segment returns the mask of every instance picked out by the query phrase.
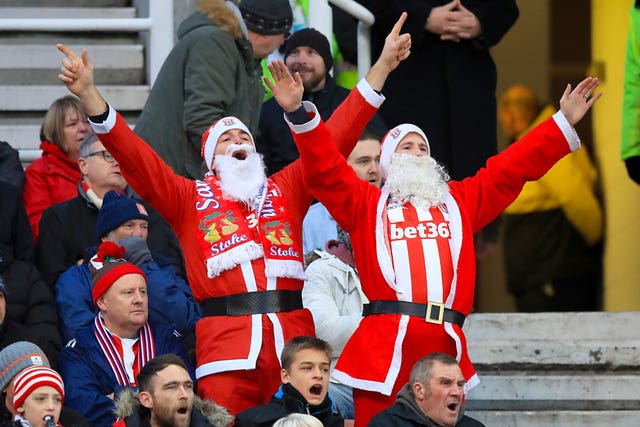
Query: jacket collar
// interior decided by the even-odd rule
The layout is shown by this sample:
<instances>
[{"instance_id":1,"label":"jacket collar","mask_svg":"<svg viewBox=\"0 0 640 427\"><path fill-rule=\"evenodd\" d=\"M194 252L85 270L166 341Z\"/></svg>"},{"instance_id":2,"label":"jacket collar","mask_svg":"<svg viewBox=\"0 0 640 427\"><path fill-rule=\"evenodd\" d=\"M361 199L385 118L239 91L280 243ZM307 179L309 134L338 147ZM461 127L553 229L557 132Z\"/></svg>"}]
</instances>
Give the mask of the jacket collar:
<instances>
[{"instance_id":1,"label":"jacket collar","mask_svg":"<svg viewBox=\"0 0 640 427\"><path fill-rule=\"evenodd\" d=\"M125 420L128 427L148 425L149 411L140 404L139 397L139 393L130 388L124 388L117 396L115 400L115 412L117 417ZM204 421L215 427L227 427L233 420L233 416L224 408L211 401L195 396L192 412L190 426L194 427L202 425L206 425Z\"/></svg>"}]
</instances>

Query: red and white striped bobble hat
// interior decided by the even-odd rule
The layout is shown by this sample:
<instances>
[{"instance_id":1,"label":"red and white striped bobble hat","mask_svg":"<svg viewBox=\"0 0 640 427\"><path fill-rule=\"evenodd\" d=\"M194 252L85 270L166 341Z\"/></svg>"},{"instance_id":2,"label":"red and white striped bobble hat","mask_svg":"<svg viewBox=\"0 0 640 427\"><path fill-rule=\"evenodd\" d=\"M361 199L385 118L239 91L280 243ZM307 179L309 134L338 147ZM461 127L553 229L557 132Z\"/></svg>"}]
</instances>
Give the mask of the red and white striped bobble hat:
<instances>
[{"instance_id":1,"label":"red and white striped bobble hat","mask_svg":"<svg viewBox=\"0 0 640 427\"><path fill-rule=\"evenodd\" d=\"M13 401L15 409L20 407L27 397L36 389L43 386L50 386L58 391L64 400L64 384L62 378L59 373L49 367L41 366L33 366L23 370L15 377L14 384L14 394Z\"/></svg>"}]
</instances>

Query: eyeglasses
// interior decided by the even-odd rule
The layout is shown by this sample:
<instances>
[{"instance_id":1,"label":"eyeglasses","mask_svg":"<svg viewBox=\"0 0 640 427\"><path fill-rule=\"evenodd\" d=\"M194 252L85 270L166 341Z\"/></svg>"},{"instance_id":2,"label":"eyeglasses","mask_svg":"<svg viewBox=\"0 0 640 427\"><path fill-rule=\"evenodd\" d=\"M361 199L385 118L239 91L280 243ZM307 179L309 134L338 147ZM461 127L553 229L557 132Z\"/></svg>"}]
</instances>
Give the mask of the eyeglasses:
<instances>
[{"instance_id":1,"label":"eyeglasses","mask_svg":"<svg viewBox=\"0 0 640 427\"><path fill-rule=\"evenodd\" d=\"M110 163L114 163L115 159L107 150L102 150L94 152L93 152L87 155L86 158L88 158L94 156L101 155L104 160Z\"/></svg>"}]
</instances>

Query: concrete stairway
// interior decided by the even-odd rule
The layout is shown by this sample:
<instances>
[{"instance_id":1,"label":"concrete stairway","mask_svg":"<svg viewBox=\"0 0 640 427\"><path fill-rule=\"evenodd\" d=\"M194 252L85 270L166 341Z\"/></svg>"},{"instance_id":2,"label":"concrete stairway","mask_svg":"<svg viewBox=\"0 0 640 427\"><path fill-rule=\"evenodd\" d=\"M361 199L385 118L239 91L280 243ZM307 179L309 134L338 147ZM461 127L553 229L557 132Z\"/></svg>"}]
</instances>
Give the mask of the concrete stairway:
<instances>
[{"instance_id":1,"label":"concrete stairway","mask_svg":"<svg viewBox=\"0 0 640 427\"><path fill-rule=\"evenodd\" d=\"M564 313L510 314L472 314L465 326L471 356L482 382L468 394L467 413L488 426L521 427L566 426L640 425L640 336L636 328L640 321L640 313Z\"/></svg>"},{"instance_id":2,"label":"concrete stairway","mask_svg":"<svg viewBox=\"0 0 640 427\"><path fill-rule=\"evenodd\" d=\"M46 31L1 31L0 36L0 51L4 59L0 63L0 139L8 141L12 146L20 151L23 162L27 163L39 156L39 130L42 119L49 106L55 99L68 94L66 88L57 82L57 76L62 56L54 46L59 42L65 43L78 52L83 48L89 49L91 59L96 69L96 82L103 93L129 119L135 119L142 108L149 92L145 70L144 48L138 33L117 31L50 32ZM126 19L136 17L136 9L130 6L130 1L123 0L75 1L64 0L3 1L0 10L0 17L5 19L53 18L92 19L97 18Z\"/></svg>"}]
</instances>

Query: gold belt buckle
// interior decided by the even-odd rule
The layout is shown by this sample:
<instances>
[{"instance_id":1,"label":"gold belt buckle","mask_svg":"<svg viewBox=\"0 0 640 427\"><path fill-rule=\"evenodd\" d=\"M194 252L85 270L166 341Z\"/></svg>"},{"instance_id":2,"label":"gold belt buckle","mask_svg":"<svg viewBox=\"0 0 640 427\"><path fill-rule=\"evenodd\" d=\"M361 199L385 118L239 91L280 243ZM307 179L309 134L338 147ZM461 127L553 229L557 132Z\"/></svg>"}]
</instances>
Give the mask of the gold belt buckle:
<instances>
[{"instance_id":1,"label":"gold belt buckle","mask_svg":"<svg viewBox=\"0 0 640 427\"><path fill-rule=\"evenodd\" d=\"M444 309L444 304L435 302L428 302L426 310L425 321L431 323L440 325L443 323Z\"/></svg>"}]
</instances>

